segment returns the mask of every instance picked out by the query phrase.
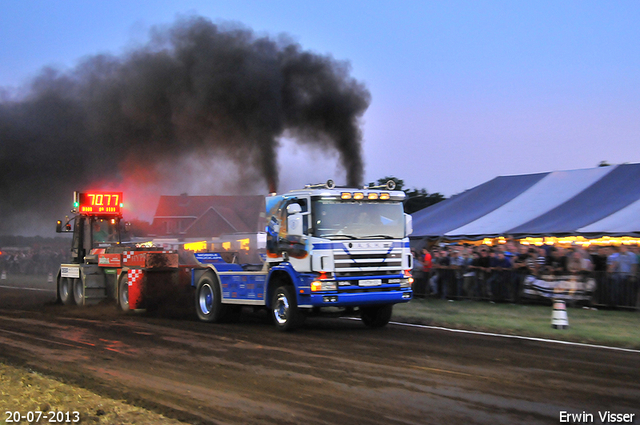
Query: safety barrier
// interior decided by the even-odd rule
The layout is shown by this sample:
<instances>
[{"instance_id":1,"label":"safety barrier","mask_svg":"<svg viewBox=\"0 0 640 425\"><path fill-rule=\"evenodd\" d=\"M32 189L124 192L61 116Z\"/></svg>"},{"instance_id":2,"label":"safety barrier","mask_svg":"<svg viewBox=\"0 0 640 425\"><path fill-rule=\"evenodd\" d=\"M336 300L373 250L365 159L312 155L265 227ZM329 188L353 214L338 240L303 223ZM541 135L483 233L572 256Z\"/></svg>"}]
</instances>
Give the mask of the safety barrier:
<instances>
[{"instance_id":1,"label":"safety barrier","mask_svg":"<svg viewBox=\"0 0 640 425\"><path fill-rule=\"evenodd\" d=\"M527 301L562 299L569 304L576 304L640 309L640 280L637 275L609 272L581 272L577 274L563 274L534 276L522 271L508 269L483 271L466 271L462 269L439 269L425 274L421 272L414 273L414 295L419 298L426 297L449 299L469 299L489 301L518 303Z\"/></svg>"}]
</instances>

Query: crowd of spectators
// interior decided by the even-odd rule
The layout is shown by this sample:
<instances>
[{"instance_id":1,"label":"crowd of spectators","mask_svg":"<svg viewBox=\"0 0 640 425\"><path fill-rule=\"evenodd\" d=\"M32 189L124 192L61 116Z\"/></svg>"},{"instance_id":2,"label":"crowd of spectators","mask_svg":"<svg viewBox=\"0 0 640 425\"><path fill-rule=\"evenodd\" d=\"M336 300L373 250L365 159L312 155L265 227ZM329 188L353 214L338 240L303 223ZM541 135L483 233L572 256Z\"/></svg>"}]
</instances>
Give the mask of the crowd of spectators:
<instances>
[{"instance_id":1,"label":"crowd of spectators","mask_svg":"<svg viewBox=\"0 0 640 425\"><path fill-rule=\"evenodd\" d=\"M3 251L0 257L0 273L4 272L9 275L17 274L26 275L46 275L50 272L56 274L61 264L69 261L70 253L66 250L56 250L49 248L34 248L21 250Z\"/></svg>"},{"instance_id":2,"label":"crowd of spectators","mask_svg":"<svg viewBox=\"0 0 640 425\"><path fill-rule=\"evenodd\" d=\"M516 302L520 301L524 281L527 276L534 276L538 279L547 280L562 279L569 276L575 279L595 278L597 284L593 301L613 305L637 305L638 265L640 261L640 250L638 246L591 246L586 249L580 246L563 247L546 245L539 247L511 242L495 246L462 244L438 246L429 249L425 248L420 252L414 251L414 288L416 297L432 296L447 299L469 298Z\"/></svg>"}]
</instances>

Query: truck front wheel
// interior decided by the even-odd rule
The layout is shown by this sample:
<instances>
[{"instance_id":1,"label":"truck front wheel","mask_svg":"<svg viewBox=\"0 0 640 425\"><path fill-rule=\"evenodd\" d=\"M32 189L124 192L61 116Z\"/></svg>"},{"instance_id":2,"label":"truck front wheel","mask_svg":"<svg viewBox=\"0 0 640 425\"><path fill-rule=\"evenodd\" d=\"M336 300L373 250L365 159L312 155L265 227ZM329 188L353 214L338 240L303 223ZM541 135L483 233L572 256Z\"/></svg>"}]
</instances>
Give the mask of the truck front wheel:
<instances>
[{"instance_id":1,"label":"truck front wheel","mask_svg":"<svg viewBox=\"0 0 640 425\"><path fill-rule=\"evenodd\" d=\"M291 331L302 325L303 316L298 308L296 299L290 286L280 286L275 290L272 300L272 312L275 325L278 330L283 331Z\"/></svg>"},{"instance_id":2,"label":"truck front wheel","mask_svg":"<svg viewBox=\"0 0 640 425\"><path fill-rule=\"evenodd\" d=\"M389 323L392 313L393 305L382 305L380 306L374 306L360 307L361 313L361 319L364 324L368 327L373 328L381 328L385 326Z\"/></svg>"},{"instance_id":3,"label":"truck front wheel","mask_svg":"<svg viewBox=\"0 0 640 425\"><path fill-rule=\"evenodd\" d=\"M196 312L199 319L205 322L217 322L221 320L224 315L223 313L224 307L221 302L221 295L219 286L217 280L209 274L205 274L199 280L196 291Z\"/></svg>"}]
</instances>

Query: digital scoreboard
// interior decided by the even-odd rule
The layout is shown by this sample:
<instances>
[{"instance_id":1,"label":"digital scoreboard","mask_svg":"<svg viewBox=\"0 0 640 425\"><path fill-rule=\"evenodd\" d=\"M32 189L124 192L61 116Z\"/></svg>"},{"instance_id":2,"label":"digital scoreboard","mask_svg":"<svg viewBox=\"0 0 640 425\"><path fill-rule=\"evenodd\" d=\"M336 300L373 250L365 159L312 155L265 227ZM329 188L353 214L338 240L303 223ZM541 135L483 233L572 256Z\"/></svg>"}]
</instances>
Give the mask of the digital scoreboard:
<instances>
[{"instance_id":1,"label":"digital scoreboard","mask_svg":"<svg viewBox=\"0 0 640 425\"><path fill-rule=\"evenodd\" d=\"M122 192L108 192L95 191L91 192L76 192L75 208L77 212L84 214L102 214L109 215L120 214L123 206L122 196Z\"/></svg>"}]
</instances>

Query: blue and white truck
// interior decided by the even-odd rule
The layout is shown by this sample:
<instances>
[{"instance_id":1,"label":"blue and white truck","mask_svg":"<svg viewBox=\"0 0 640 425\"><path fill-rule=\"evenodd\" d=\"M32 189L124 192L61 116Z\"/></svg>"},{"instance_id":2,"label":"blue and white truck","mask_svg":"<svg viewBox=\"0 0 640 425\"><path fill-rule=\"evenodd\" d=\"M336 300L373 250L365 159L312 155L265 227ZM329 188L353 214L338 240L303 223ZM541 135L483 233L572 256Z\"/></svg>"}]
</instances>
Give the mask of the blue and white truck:
<instances>
[{"instance_id":1,"label":"blue and white truck","mask_svg":"<svg viewBox=\"0 0 640 425\"><path fill-rule=\"evenodd\" d=\"M266 240L259 257L262 261L244 264L234 261L224 261L224 255L214 252L195 253L196 264L188 268L191 273L191 284L195 289L195 308L200 320L208 322L222 321L238 314L242 306L266 307L273 317L276 327L283 331L292 330L301 325L307 315L327 312L359 315L366 327L382 327L388 324L394 304L411 301L412 295L412 278L410 272L413 266L408 237L412 230L411 217L403 211L404 192L396 190L392 180L384 186L366 187L361 189L336 187L330 179L326 184L312 185L280 195L273 194L267 197L265 206Z\"/></svg>"}]
</instances>

